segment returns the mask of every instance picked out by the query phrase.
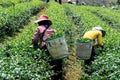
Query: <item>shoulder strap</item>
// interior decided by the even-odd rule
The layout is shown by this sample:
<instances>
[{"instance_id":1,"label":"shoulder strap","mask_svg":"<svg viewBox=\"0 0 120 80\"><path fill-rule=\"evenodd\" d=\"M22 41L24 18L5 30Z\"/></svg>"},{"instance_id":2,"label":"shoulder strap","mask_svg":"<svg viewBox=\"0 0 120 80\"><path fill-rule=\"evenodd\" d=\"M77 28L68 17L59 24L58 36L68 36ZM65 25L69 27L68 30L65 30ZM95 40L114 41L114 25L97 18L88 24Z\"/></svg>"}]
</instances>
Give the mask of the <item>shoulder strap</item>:
<instances>
[{"instance_id":1,"label":"shoulder strap","mask_svg":"<svg viewBox=\"0 0 120 80\"><path fill-rule=\"evenodd\" d=\"M42 38L40 39L42 39L46 31L49 27L48 25L43 25L47 28L43 31L42 36Z\"/></svg>"},{"instance_id":2,"label":"shoulder strap","mask_svg":"<svg viewBox=\"0 0 120 80\"><path fill-rule=\"evenodd\" d=\"M49 27L48 25L43 25L47 28L43 31L44 32L39 35L40 41L41 44L43 40L43 37L46 31Z\"/></svg>"}]
</instances>

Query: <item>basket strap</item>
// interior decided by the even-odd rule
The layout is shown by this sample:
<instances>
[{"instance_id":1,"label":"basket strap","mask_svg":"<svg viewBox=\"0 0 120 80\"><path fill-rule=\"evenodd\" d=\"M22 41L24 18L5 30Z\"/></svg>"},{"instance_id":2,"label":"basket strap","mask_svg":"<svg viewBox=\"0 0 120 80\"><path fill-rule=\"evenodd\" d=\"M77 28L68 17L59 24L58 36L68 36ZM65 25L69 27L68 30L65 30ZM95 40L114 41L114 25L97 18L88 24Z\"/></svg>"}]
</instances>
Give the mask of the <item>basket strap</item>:
<instances>
[{"instance_id":1,"label":"basket strap","mask_svg":"<svg viewBox=\"0 0 120 80\"><path fill-rule=\"evenodd\" d=\"M49 27L48 25L43 25L46 27L44 31L42 32L44 33L39 34L40 41L40 45L41 47L41 43L44 42L43 37L46 31Z\"/></svg>"}]
</instances>

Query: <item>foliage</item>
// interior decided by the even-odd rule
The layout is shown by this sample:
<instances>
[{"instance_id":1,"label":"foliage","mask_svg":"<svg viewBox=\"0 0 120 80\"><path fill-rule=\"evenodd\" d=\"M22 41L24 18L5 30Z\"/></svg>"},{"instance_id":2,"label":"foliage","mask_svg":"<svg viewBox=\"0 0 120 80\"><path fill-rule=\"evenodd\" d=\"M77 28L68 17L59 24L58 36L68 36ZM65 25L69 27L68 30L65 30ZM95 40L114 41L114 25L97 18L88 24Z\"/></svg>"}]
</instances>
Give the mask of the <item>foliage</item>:
<instances>
[{"instance_id":1,"label":"foliage","mask_svg":"<svg viewBox=\"0 0 120 80\"><path fill-rule=\"evenodd\" d=\"M112 20L110 21L114 20L119 19L119 15L117 13L119 13L119 11L113 11L106 8L104 9L105 8L94 7L94 8L90 6L77 6L69 5L69 6L67 5L73 13L74 15L78 15L81 19L81 23L85 25L82 25L82 27L90 29L91 28L97 25L101 25L105 30L107 33L107 35L103 38L104 44L105 42L104 49L100 54L96 55L95 59L90 66L88 66L84 67L84 71L85 73L83 77L83 80L85 79L96 80L104 80L111 79L109 80L115 79L119 79L119 68L120 66L117 64L119 64L119 53L120 51L118 47L119 43L119 39L120 35L117 31L119 30L119 27L115 28L114 28L108 24L104 21L99 18L100 17L91 12L91 11L95 11L100 13L99 14L103 14L107 16L106 18L108 19L113 18ZM109 14L115 13L113 12L117 12L116 13L114 16L110 16ZM115 24L119 24L119 20L117 20ZM106 16L102 16L103 18ZM110 10L109 11L109 12L106 11ZM116 18L113 17L118 17ZM87 31L86 29L85 31ZM118 63L116 63L117 61ZM100 9L100 12L99 11ZM103 11L105 12L102 12Z\"/></svg>"},{"instance_id":2,"label":"foliage","mask_svg":"<svg viewBox=\"0 0 120 80\"><path fill-rule=\"evenodd\" d=\"M86 43L91 41L91 40L84 38L80 38L76 39L77 42L81 42Z\"/></svg>"},{"instance_id":3,"label":"foliage","mask_svg":"<svg viewBox=\"0 0 120 80\"><path fill-rule=\"evenodd\" d=\"M14 39L9 42L8 41L4 47L3 45L0 49L0 64L1 62L0 69L0 79L4 80L8 79L15 80L17 79L22 80L26 79L29 80L33 79L40 80L50 80L52 75L54 74L52 70L51 71L52 66L50 66L48 62L52 59L46 54L45 53L45 52L39 49L34 49L32 45L31 44L30 40L34 32L34 28L37 26L33 24L30 24L25 31L21 34L17 36L18 37Z\"/></svg>"},{"instance_id":4,"label":"foliage","mask_svg":"<svg viewBox=\"0 0 120 80\"><path fill-rule=\"evenodd\" d=\"M46 41L49 40L56 39L56 38L64 36L62 32L57 33L59 32L56 33L51 36L51 37L46 40Z\"/></svg>"},{"instance_id":5,"label":"foliage","mask_svg":"<svg viewBox=\"0 0 120 80\"><path fill-rule=\"evenodd\" d=\"M104 48L102 52L95 56L95 60L93 61L91 65L83 67L84 72L82 80L87 80L114 80L114 79L118 80L120 76L120 53L120 43L119 38L120 40L119 26L116 25L120 25L119 19L120 19L119 13L120 13L118 10L114 10L114 11L107 8L94 7L90 6L76 6L67 4L63 5L65 6L50 2L52 3L48 3L49 7L46 11L45 13L49 16L53 23L52 27L60 34L56 34L51 37L52 38L59 36L64 35L69 45L69 49L71 49L75 46L70 45L74 43L73 38L74 37L78 36L76 35L82 36L87 30L92 28L93 27L98 25L102 26L107 33L107 34L103 39L104 45L105 43ZM28 79L37 80L50 80L52 75L54 75L54 72L50 69L53 67L49 65L49 61L52 59L46 55L44 51L40 50L41 49L34 50L32 45L31 47L31 45L30 40L33 34L36 27L37 26L32 24L28 26L30 27L15 39L11 41L8 41L5 46L0 47L0 79L7 80L5 79L17 80L15 79L23 80L25 79L30 80ZM9 31L17 31L18 28L23 26L30 18L29 17L36 12L41 8L45 5L44 4L34 0L33 2L27 3L16 4L15 7L15 14L12 6L7 8L0 7L0 35L2 36L9 33ZM73 68L73 64L68 67L71 69ZM108 24L110 23L111 21L113 25ZM74 65L80 65L80 63L76 64ZM30 4L28 6L24 6L28 4ZM25 7L22 9L21 11L21 7ZM70 23L72 19L73 23ZM67 15L70 14L70 16ZM113 27L116 26L116 28ZM79 69L74 69L77 70Z\"/></svg>"},{"instance_id":6,"label":"foliage","mask_svg":"<svg viewBox=\"0 0 120 80\"><path fill-rule=\"evenodd\" d=\"M30 2L32 0L0 0L0 6L4 7L4 8L12 6L19 3Z\"/></svg>"},{"instance_id":7,"label":"foliage","mask_svg":"<svg viewBox=\"0 0 120 80\"><path fill-rule=\"evenodd\" d=\"M19 31L19 28L21 28L30 21L29 18L30 20L30 16L31 16L38 12L40 8L41 9L44 5L44 4L38 0L36 1L32 1L28 3L28 2L17 4L13 6L6 8L1 8L0 11L1 15L0 13L0 38L4 37L6 35L13 35L13 33ZM20 8L22 7L23 9Z\"/></svg>"}]
</instances>

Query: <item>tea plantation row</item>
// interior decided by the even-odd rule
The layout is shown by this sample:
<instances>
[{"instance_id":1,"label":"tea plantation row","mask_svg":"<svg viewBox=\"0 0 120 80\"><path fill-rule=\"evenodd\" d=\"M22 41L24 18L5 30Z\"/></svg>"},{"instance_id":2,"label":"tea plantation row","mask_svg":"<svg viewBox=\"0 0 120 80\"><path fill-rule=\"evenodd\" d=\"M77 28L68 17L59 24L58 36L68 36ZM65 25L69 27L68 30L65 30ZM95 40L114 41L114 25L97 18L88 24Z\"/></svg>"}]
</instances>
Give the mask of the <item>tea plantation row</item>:
<instances>
[{"instance_id":1,"label":"tea plantation row","mask_svg":"<svg viewBox=\"0 0 120 80\"><path fill-rule=\"evenodd\" d=\"M1 40L5 35L12 35L15 33L13 32L19 31L19 28L23 28L25 24L27 24L30 20L30 16L34 15L35 14L39 11L39 9L44 7L45 5L46 4L38 0L34 0L30 2L20 3L15 5L7 8L0 8L0 36Z\"/></svg>"},{"instance_id":2,"label":"tea plantation row","mask_svg":"<svg viewBox=\"0 0 120 80\"><path fill-rule=\"evenodd\" d=\"M4 8L12 6L19 3L29 2L33 0L0 0L0 7L4 7Z\"/></svg>"},{"instance_id":3,"label":"tea plantation row","mask_svg":"<svg viewBox=\"0 0 120 80\"><path fill-rule=\"evenodd\" d=\"M70 49L74 48L74 42L76 37L81 37L84 33L86 31L90 29L95 26L99 25L103 27L106 30L107 34L105 38L103 38L103 39L105 46L104 51L101 53L98 50L97 52L101 54L98 54L95 58L95 61L89 66L84 67L84 73L82 78L80 79L87 80L110 80L119 79L120 69L119 71L120 65L119 67L120 62L119 55L120 52L119 47L119 41L120 33L118 33L116 29L112 28L111 26L101 19L100 18L100 17L93 13L92 7L88 6L76 6L68 4L65 4L61 5L57 3L51 2L45 6L48 6L45 12L44 13L48 15L52 21L53 23L52 27L56 29L58 34L59 33L63 33L65 37L69 48L69 52L73 51ZM40 49L34 50L32 45L31 44L31 36L32 38L34 32L37 25L33 23L39 16L38 14L36 17L31 18L30 19L31 12L29 16L27 14L35 9L37 11L45 5L44 3L38 3L34 2L39 5L39 7L35 6L34 5L34 9L30 9L26 8L24 8L29 10L23 10L23 13L21 12L22 17L26 16L30 18L28 20L27 18L22 18L23 22L32 19L33 22L32 22L27 26L25 28L22 33L21 33L15 38L10 41L6 42L5 46L0 47L0 74L0 79L10 79L15 80L17 79L22 80L26 79L39 80L51 80L51 76L55 74L52 70L51 71L52 66L50 66L48 62L52 59L49 57L42 51ZM8 12L13 16L14 16L14 13ZM16 21L18 20L10 19L11 20L13 20L9 22ZM82 65L79 63L75 65L77 66L78 65ZM8 18L5 18L9 20L9 15L8 14ZM1 27L2 30L6 27ZM102 15L102 12L98 13ZM21 3L22 7L24 4ZM1 21L5 19L3 19L0 19ZM2 23L1 25L6 25ZM5 14L4 12L2 16ZM27 13L26 15L23 14ZM17 6L20 7L20 6L21 5ZM106 18L109 19L109 18L110 17ZM116 22L116 23L120 24L117 22ZM82 60L78 61L81 62L81 61ZM81 74L78 75L81 76ZM32 5L35 3L31 4ZM95 10L97 9L96 7ZM21 21L21 16L20 19ZM18 23L20 22L15 22ZM18 24L17 27L19 26ZM74 75L75 76L78 74Z\"/></svg>"},{"instance_id":4,"label":"tea plantation row","mask_svg":"<svg viewBox=\"0 0 120 80\"><path fill-rule=\"evenodd\" d=\"M120 27L120 18L119 20L120 16L119 13L120 15L120 11L116 10L113 10L105 8L105 9L98 7L92 7L94 8L90 7L93 9L90 9L91 11L92 12L100 17L101 19L107 23L112 27L119 31L120 30L119 25Z\"/></svg>"},{"instance_id":5,"label":"tea plantation row","mask_svg":"<svg viewBox=\"0 0 120 80\"><path fill-rule=\"evenodd\" d=\"M83 75L86 76L82 79L87 80L85 79L95 80L115 80L113 79L118 80L120 77L120 69L119 71L120 65L119 66L120 62L120 56L119 58L120 54L119 55L120 51L119 49L120 45L119 41L120 35L120 33L117 31L119 28L120 27L116 27L118 28L117 30L113 28L112 26L106 23L106 21L100 20L102 19L98 16L97 16L91 12L95 10L97 13L99 8L95 8L94 6L94 9L89 6L78 6L66 5L71 11L75 15L79 17L80 19L79 26L84 27L82 28L87 28L84 32L80 32L79 34L83 33L89 29L98 25L102 26L107 33L107 34L103 39L104 45L105 43L104 49L105 50L101 53L97 51L100 54L96 55L95 60L90 66L86 66L84 69L84 70L86 74ZM116 19L119 19L119 11L116 11L116 13L113 17L111 16L107 16L107 19L113 18L110 20L113 21ZM102 10L105 11L106 11L106 9L104 10L105 9L100 9L101 13L100 11L99 14L103 15ZM110 15L111 14L115 11L110 11L112 12L109 12ZM116 24L119 24L118 20L117 22L116 20ZM103 13L106 15L108 14L108 13ZM106 19L106 16L105 17ZM118 18L115 18L116 17Z\"/></svg>"},{"instance_id":6,"label":"tea plantation row","mask_svg":"<svg viewBox=\"0 0 120 80\"><path fill-rule=\"evenodd\" d=\"M52 66L50 66L48 62L52 59L51 58L47 56L44 52L44 51L39 50L41 49L34 50L31 44L31 39L34 33L35 29L37 25L33 23L34 21L32 22L28 26L24 27L25 29L24 31L15 38L10 41L6 42L5 46L2 46L0 49L0 55L1 53L0 61L1 65L0 70L1 68L0 74L0 78L3 79L9 79L16 80L16 79L23 80L25 79L30 80L28 79L37 80L50 80L52 75L54 75L54 72L51 70ZM49 15L50 19L53 21L53 25L52 25L57 31L59 33L63 32L64 35L64 32L69 33L70 33L71 22L70 24L69 21L64 10L64 7L60 5L57 3L51 3L48 9L46 10L45 14ZM33 19L34 20L36 20L37 19L39 15ZM67 42L69 42L69 35L67 35L68 37ZM59 14L59 10L61 11ZM57 7L54 7L55 6ZM61 15L62 14L64 15Z\"/></svg>"}]
</instances>

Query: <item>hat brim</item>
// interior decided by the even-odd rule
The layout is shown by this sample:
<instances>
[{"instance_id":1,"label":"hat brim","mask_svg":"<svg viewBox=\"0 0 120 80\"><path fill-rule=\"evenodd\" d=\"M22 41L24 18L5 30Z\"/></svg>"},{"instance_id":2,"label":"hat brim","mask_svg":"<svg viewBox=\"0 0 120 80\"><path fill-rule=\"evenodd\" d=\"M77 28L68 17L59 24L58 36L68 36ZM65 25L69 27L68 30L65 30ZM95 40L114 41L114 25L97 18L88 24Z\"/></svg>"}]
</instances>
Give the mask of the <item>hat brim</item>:
<instances>
[{"instance_id":1,"label":"hat brim","mask_svg":"<svg viewBox=\"0 0 120 80\"><path fill-rule=\"evenodd\" d=\"M51 20L36 20L35 23L41 23L46 22L50 25L52 25L52 24Z\"/></svg>"}]
</instances>

